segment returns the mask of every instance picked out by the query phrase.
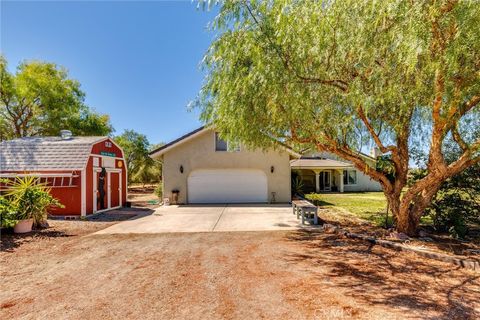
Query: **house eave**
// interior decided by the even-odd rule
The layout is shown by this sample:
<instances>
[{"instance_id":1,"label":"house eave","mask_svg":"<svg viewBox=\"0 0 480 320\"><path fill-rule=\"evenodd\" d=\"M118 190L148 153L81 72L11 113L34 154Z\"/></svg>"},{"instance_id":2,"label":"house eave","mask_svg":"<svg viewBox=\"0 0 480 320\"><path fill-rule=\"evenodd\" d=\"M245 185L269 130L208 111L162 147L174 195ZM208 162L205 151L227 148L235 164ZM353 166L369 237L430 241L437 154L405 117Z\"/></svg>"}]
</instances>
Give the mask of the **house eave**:
<instances>
[{"instance_id":1,"label":"house eave","mask_svg":"<svg viewBox=\"0 0 480 320\"><path fill-rule=\"evenodd\" d=\"M149 153L150 158L158 159L166 153L175 148L193 139L210 130L215 130L211 127L203 126L199 128L178 138L163 146L162 146L155 150ZM296 152L285 145L281 143L278 143L280 149L288 153L292 156L296 158L301 158L301 154Z\"/></svg>"}]
</instances>

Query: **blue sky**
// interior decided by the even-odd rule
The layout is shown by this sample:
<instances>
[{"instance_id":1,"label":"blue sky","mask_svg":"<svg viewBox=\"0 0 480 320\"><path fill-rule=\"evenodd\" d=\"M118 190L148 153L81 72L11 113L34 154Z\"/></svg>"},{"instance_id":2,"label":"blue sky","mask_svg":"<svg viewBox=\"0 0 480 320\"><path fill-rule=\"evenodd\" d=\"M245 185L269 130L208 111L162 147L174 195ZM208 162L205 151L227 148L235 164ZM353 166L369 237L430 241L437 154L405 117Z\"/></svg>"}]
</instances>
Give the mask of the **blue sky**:
<instances>
[{"instance_id":1,"label":"blue sky","mask_svg":"<svg viewBox=\"0 0 480 320\"><path fill-rule=\"evenodd\" d=\"M133 129L146 135L152 143L167 142L201 125L197 112L188 112L186 107L189 101L195 98L202 84L203 75L199 67L204 54L214 36L207 28L207 23L214 18L215 12L197 11L196 2L186 1L144 1L140 2L122 1L6 1L1 0L1 51L8 60L10 70L14 70L20 61L34 59L54 62L67 68L71 77L77 79L86 93L86 103L99 112L109 114L117 135L125 129Z\"/></svg>"}]
</instances>

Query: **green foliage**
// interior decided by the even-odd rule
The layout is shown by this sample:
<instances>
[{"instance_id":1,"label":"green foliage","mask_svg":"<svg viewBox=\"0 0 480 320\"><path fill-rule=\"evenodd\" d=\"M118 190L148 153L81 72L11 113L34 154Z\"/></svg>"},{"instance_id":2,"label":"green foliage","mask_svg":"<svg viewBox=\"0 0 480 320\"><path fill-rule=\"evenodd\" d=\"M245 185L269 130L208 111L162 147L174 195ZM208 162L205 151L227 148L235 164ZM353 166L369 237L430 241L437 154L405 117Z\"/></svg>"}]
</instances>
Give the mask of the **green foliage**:
<instances>
[{"instance_id":1,"label":"green foliage","mask_svg":"<svg viewBox=\"0 0 480 320\"><path fill-rule=\"evenodd\" d=\"M459 99L464 100L480 91L480 76L477 71L480 48L478 29L480 22L480 6L473 1L461 1L444 23L459 21L457 36L443 56L436 54L434 41L431 36L432 19L439 15L443 1L428 3L424 1L359 1L353 0L331 1L224 1L212 27L221 33L211 45L203 61L208 76L196 102L202 109L202 120L213 124L228 139L240 138L244 142L263 147L272 143L271 137L282 139L289 136L290 129L295 126L299 138L308 138L311 142L328 143L326 135L357 150L365 130L358 117L357 106L362 105L371 123L387 142L395 142L395 136L410 130L418 137L428 132L427 128L419 124L424 122L435 96L434 83L436 69L440 64L446 73L448 90L444 98L447 106ZM453 85L460 73L464 82L459 90L454 92Z\"/></svg>"},{"instance_id":2,"label":"green foliage","mask_svg":"<svg viewBox=\"0 0 480 320\"><path fill-rule=\"evenodd\" d=\"M475 199L470 197L467 193L462 193L454 189L449 190L441 190L437 195L435 199L427 210L427 214L431 217L435 229L442 232L449 232L454 238L464 238L468 231L467 223L479 218L480 214L480 205Z\"/></svg>"},{"instance_id":3,"label":"green foliage","mask_svg":"<svg viewBox=\"0 0 480 320\"><path fill-rule=\"evenodd\" d=\"M304 194L304 183L300 176L296 175L298 176L293 177L292 180L291 189L292 187L292 192L295 196L295 194L302 195Z\"/></svg>"},{"instance_id":4,"label":"green foliage","mask_svg":"<svg viewBox=\"0 0 480 320\"><path fill-rule=\"evenodd\" d=\"M80 89L80 82L69 78L67 70L52 63L36 61L23 62L19 65L15 74L10 73L7 68L7 63L4 57L0 55L0 140L37 135L58 135L61 129L70 129L74 135L109 135L113 130L108 116L95 113L84 104L85 93Z\"/></svg>"},{"instance_id":5,"label":"green foliage","mask_svg":"<svg viewBox=\"0 0 480 320\"><path fill-rule=\"evenodd\" d=\"M14 205L6 198L2 196L0 196L0 227L5 228L10 228L15 226L15 225L18 221L16 218L16 209Z\"/></svg>"},{"instance_id":6,"label":"green foliage","mask_svg":"<svg viewBox=\"0 0 480 320\"><path fill-rule=\"evenodd\" d=\"M376 166L376 170L385 174L389 180L393 182L395 179L395 167L390 155L384 155L377 157Z\"/></svg>"},{"instance_id":7,"label":"green foliage","mask_svg":"<svg viewBox=\"0 0 480 320\"><path fill-rule=\"evenodd\" d=\"M156 187L154 193L155 191L155 195L161 200L163 199L163 185L160 181Z\"/></svg>"},{"instance_id":8,"label":"green foliage","mask_svg":"<svg viewBox=\"0 0 480 320\"><path fill-rule=\"evenodd\" d=\"M444 183L432 202L431 206L427 209L426 213L432 220L436 229L440 231L449 232L453 237L462 238L468 233L468 225L473 224L480 225L480 164L477 164L469 168L458 175L448 180Z\"/></svg>"},{"instance_id":9,"label":"green foliage","mask_svg":"<svg viewBox=\"0 0 480 320\"><path fill-rule=\"evenodd\" d=\"M134 173L131 178L132 182L136 182L144 184L149 183L155 183L159 181L161 177L161 171L162 167L161 162L154 160L150 158L146 158L140 166L136 168Z\"/></svg>"},{"instance_id":10,"label":"green foliage","mask_svg":"<svg viewBox=\"0 0 480 320\"><path fill-rule=\"evenodd\" d=\"M160 180L162 167L162 163L153 159L149 156L150 149L151 150L158 145L151 146L146 136L133 130L125 130L122 134L114 138L115 142L119 144L122 149L123 149L129 173L129 182L150 183L158 182Z\"/></svg>"},{"instance_id":11,"label":"green foliage","mask_svg":"<svg viewBox=\"0 0 480 320\"><path fill-rule=\"evenodd\" d=\"M39 183L38 178L32 177L27 177L21 178L17 177L15 180L7 182L7 191L4 197L10 201L10 205L15 209L15 220L34 219L34 225L38 225L47 218L47 210L52 207L64 207L61 203L50 195L49 190L44 184Z\"/></svg>"}]
</instances>

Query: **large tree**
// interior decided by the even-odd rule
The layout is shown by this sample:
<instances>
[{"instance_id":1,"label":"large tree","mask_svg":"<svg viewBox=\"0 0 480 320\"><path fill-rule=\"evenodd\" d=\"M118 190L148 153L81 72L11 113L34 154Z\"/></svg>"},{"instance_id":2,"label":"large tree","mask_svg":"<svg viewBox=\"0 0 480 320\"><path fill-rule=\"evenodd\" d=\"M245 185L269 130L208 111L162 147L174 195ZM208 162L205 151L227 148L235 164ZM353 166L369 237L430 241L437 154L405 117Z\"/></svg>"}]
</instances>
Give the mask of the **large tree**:
<instances>
[{"instance_id":1,"label":"large tree","mask_svg":"<svg viewBox=\"0 0 480 320\"><path fill-rule=\"evenodd\" d=\"M397 230L415 235L421 216L444 181L479 161L480 141L472 138L472 127L479 126L480 78L480 7L477 1L434 0L428 1L384 0L360 1L356 0L302 1L288 0L266 1L232 1L223 1L213 26L218 33L203 61L208 75L196 102L202 109L202 117L205 122L214 124L226 138L240 140L253 148L272 146L272 140L279 140L294 146L308 147L333 153L352 162L356 168L380 183L395 217ZM366 137L388 157L394 169L387 173L370 166L358 152ZM405 191L412 148L428 150L427 174ZM453 162L446 162L443 153L444 140L450 136L463 151Z\"/></svg>"},{"instance_id":2,"label":"large tree","mask_svg":"<svg viewBox=\"0 0 480 320\"><path fill-rule=\"evenodd\" d=\"M81 91L79 82L68 77L68 72L55 64L35 61L21 63L18 67L16 73L10 73L7 68L7 63L4 57L0 55L0 140L20 137L40 135L58 135L60 130L69 129L76 135L109 135L113 130L110 124L108 115L97 114L84 104L85 93Z\"/></svg>"}]
</instances>

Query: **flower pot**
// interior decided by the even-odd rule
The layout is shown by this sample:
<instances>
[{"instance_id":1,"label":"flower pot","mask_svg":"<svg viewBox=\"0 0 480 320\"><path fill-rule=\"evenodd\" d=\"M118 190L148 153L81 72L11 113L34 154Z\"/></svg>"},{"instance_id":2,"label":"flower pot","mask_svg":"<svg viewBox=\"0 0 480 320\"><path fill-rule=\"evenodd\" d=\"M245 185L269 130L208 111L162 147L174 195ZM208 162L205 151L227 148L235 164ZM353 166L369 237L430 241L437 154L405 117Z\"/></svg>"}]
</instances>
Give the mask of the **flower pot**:
<instances>
[{"instance_id":1,"label":"flower pot","mask_svg":"<svg viewBox=\"0 0 480 320\"><path fill-rule=\"evenodd\" d=\"M33 223L33 219L26 219L18 222L14 227L14 233L24 233L31 232L32 230Z\"/></svg>"}]
</instances>

